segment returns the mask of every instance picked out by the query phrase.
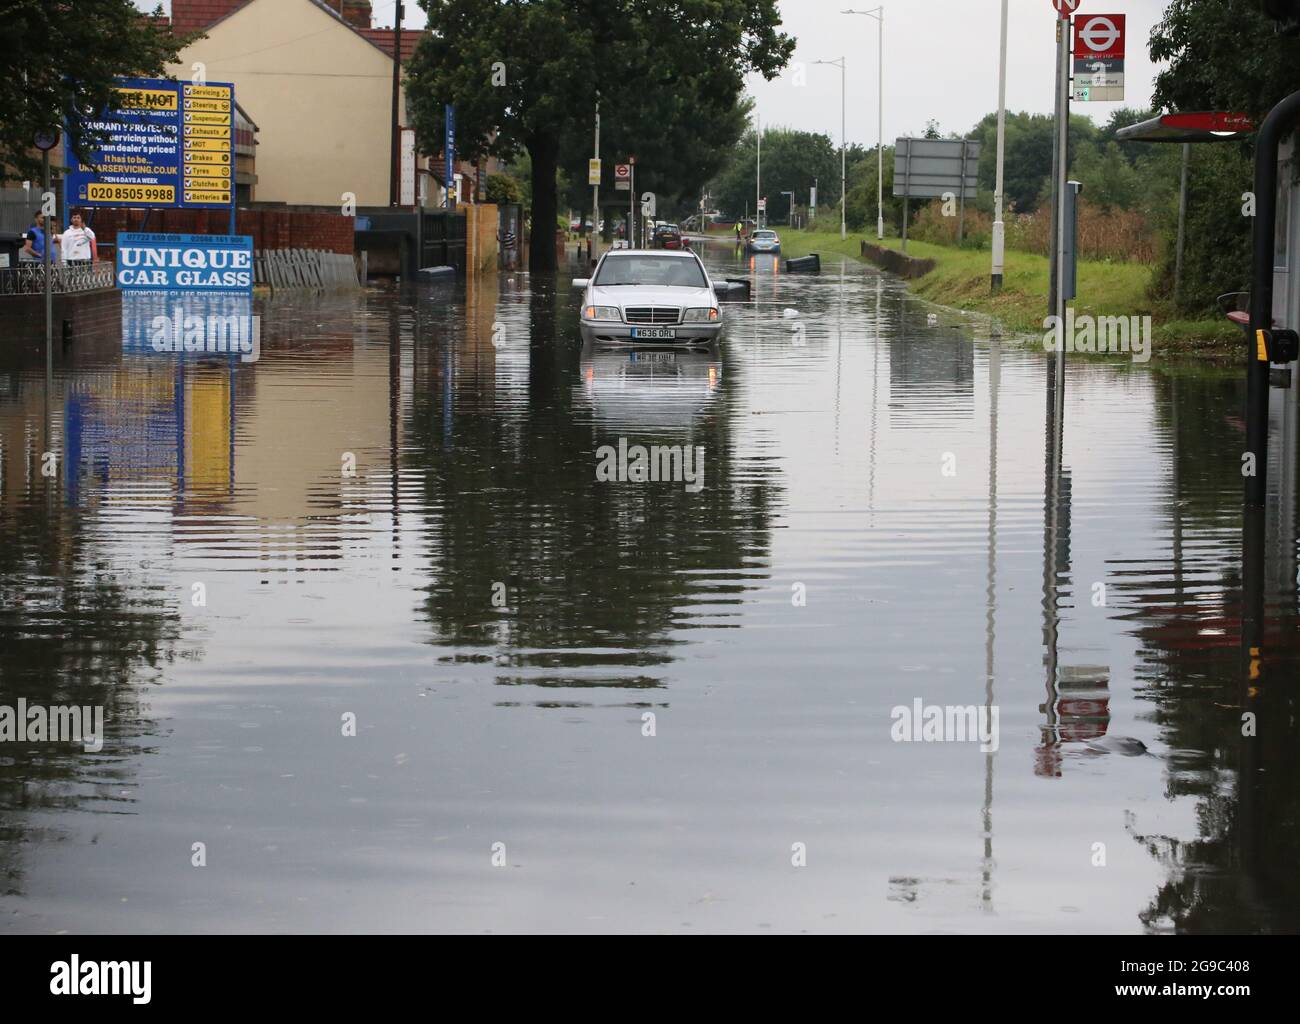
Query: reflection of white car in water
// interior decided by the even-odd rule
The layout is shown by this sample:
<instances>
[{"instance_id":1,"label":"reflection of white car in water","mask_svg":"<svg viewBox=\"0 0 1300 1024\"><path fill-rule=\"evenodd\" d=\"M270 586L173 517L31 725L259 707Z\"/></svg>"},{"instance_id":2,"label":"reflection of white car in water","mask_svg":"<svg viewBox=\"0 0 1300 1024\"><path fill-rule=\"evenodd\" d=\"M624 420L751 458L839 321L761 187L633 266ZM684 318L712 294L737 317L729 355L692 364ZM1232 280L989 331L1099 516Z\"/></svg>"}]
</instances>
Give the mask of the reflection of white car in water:
<instances>
[{"instance_id":1,"label":"reflection of white car in water","mask_svg":"<svg viewBox=\"0 0 1300 1024\"><path fill-rule=\"evenodd\" d=\"M723 367L717 354L706 349L668 351L661 349L616 349L586 346L580 364L582 396L593 410L597 422L607 427L620 429L655 428L689 428L697 416L711 405L721 386Z\"/></svg>"},{"instance_id":2,"label":"reflection of white car in water","mask_svg":"<svg viewBox=\"0 0 1300 1024\"><path fill-rule=\"evenodd\" d=\"M685 346L701 346L715 343L722 329L722 318L713 284L700 258L692 252L621 250L604 253L591 279L575 279L574 287L583 289L579 328L585 343Z\"/></svg>"}]
</instances>

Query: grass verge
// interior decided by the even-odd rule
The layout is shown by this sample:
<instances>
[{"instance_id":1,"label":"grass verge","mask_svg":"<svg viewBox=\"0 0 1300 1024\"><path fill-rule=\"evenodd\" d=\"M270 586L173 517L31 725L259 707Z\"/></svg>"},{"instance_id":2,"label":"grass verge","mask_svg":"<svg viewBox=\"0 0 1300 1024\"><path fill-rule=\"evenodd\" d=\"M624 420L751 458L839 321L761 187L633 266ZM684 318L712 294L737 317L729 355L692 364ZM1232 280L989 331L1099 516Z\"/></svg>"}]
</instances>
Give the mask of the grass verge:
<instances>
[{"instance_id":1,"label":"grass verge","mask_svg":"<svg viewBox=\"0 0 1300 1024\"><path fill-rule=\"evenodd\" d=\"M938 304L995 316L1009 332L1042 335L1048 296L1048 258L1018 251L1006 252L1002 292L992 296L990 287L990 252L908 240L908 255L935 260L936 269L908 284L915 295ZM1144 264L1080 261L1078 271L1078 297L1074 303L1077 315L1108 316L1152 316L1154 345L1162 352L1217 359L1240 359L1244 343L1240 329L1223 319L1189 321L1177 318L1166 304L1154 301L1148 295L1152 268ZM813 252L844 255L860 260L860 233L841 240L839 232L786 230L781 232L783 255L793 258ZM900 238L885 238L884 246L901 249Z\"/></svg>"}]
</instances>

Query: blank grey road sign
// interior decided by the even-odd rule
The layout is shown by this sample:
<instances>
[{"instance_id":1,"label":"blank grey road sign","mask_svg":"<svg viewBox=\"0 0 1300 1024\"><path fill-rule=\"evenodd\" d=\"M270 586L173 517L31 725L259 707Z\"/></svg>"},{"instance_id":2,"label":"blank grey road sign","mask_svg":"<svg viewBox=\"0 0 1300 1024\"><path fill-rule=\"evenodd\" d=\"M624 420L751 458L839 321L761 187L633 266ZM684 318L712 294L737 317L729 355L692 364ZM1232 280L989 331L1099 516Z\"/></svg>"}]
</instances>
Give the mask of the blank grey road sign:
<instances>
[{"instance_id":1,"label":"blank grey road sign","mask_svg":"<svg viewBox=\"0 0 1300 1024\"><path fill-rule=\"evenodd\" d=\"M896 142L893 193L894 197L925 198L940 198L949 193L958 198L972 199L976 196L981 142L967 140L898 138Z\"/></svg>"}]
</instances>

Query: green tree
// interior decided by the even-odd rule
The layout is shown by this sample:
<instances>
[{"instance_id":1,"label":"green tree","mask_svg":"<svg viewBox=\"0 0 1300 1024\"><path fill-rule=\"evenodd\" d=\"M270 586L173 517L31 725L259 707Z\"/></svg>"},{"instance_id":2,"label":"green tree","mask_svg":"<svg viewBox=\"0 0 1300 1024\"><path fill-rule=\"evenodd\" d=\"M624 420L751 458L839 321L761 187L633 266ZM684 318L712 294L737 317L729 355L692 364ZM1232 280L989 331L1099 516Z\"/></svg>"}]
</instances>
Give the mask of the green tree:
<instances>
[{"instance_id":1,"label":"green tree","mask_svg":"<svg viewBox=\"0 0 1300 1024\"><path fill-rule=\"evenodd\" d=\"M1025 213L1034 211L1045 186L1050 186L1054 128L1052 116L1008 111L1006 117L1004 173L1004 193L1010 208ZM982 142L978 179L980 188L992 192L996 182L996 140L997 114L991 113L983 118L968 136Z\"/></svg>"},{"instance_id":2,"label":"green tree","mask_svg":"<svg viewBox=\"0 0 1300 1024\"><path fill-rule=\"evenodd\" d=\"M778 127L764 129L762 145L762 187L767 199L767 217L770 223L777 224L788 221L790 212L790 197L780 193L793 192L796 206L807 206L810 189L816 184L818 188L818 205L822 214L837 207L839 202L841 161L838 147L827 135ZM751 129L731 150L724 167L710 184L708 189L719 211L728 217L739 219L747 211L753 215L756 198L756 168L755 135Z\"/></svg>"},{"instance_id":3,"label":"green tree","mask_svg":"<svg viewBox=\"0 0 1300 1024\"><path fill-rule=\"evenodd\" d=\"M489 175L485 188L485 197L487 202L500 205L509 204L522 204L524 199L524 193L520 182L510 175L504 174Z\"/></svg>"},{"instance_id":4,"label":"green tree","mask_svg":"<svg viewBox=\"0 0 1300 1024\"><path fill-rule=\"evenodd\" d=\"M1220 110L1243 112L1259 118L1285 96L1300 89L1300 39L1277 34L1274 23L1263 14L1258 2L1225 3L1221 0L1170 0L1161 21L1153 29L1148 50L1153 61L1164 66L1156 77L1153 104L1157 109L1175 111Z\"/></svg>"},{"instance_id":5,"label":"green tree","mask_svg":"<svg viewBox=\"0 0 1300 1024\"><path fill-rule=\"evenodd\" d=\"M1129 162L1116 142L1112 141L1099 145L1086 144L1076 147L1070 171L1071 177L1083 183L1088 200L1103 207L1133 208L1144 186L1136 169Z\"/></svg>"},{"instance_id":6,"label":"green tree","mask_svg":"<svg viewBox=\"0 0 1300 1024\"><path fill-rule=\"evenodd\" d=\"M703 185L680 160L707 168L701 137L723 151L735 139L719 135L719 126L735 128L734 113L747 72L773 78L790 58L795 42L781 32L775 0L682 0L668 5L654 0L536 0L526 3L479 0L418 0L428 15L429 27L409 65L411 99L417 128L424 137L439 137L444 103L457 104L458 137L467 153L527 151L531 159L533 225L554 224L558 208L557 177L561 167L578 165L590 153L594 110L599 96L602 119L602 154L642 150L675 161L675 187L685 192ZM534 270L556 267L554 241L543 229L533 231L529 257ZM660 171L648 161L651 176Z\"/></svg>"},{"instance_id":7,"label":"green tree","mask_svg":"<svg viewBox=\"0 0 1300 1024\"><path fill-rule=\"evenodd\" d=\"M165 68L189 40L171 35L162 22L146 17L127 0L0 0L0 24L3 28L3 43L0 47L0 180L35 178L42 164L32 149L34 137L39 130L67 126L73 151L86 152L98 138L88 127L110 105L115 78L127 76L165 77Z\"/></svg>"},{"instance_id":8,"label":"green tree","mask_svg":"<svg viewBox=\"0 0 1300 1024\"><path fill-rule=\"evenodd\" d=\"M1278 34L1274 22L1264 15L1258 3L1224 3L1220 0L1171 0L1151 36L1149 50L1152 60L1164 66L1156 77L1153 104L1157 109L1175 111L1216 110L1243 112L1260 120L1278 102L1300 88L1300 40ZM1184 278L1178 304L1186 312L1209 309L1215 295L1241 287L1249 279L1252 219L1242 216L1241 195L1252 187L1252 158L1248 144L1194 145L1190 165ZM1157 294L1172 294L1174 245L1166 244L1167 257L1153 287ZM1168 242L1176 229L1176 194L1165 205L1164 232ZM1172 152L1163 160L1175 167L1177 146L1152 146Z\"/></svg>"},{"instance_id":9,"label":"green tree","mask_svg":"<svg viewBox=\"0 0 1300 1024\"><path fill-rule=\"evenodd\" d=\"M874 151L867 153L864 159L852 165L849 172L846 217L849 227L854 230L873 229L877 219L878 198L883 199L883 211L887 229L896 232L901 231L903 201L892 196L894 176L894 146L886 146L883 155L883 196L878 196L877 181L878 163Z\"/></svg>"}]
</instances>

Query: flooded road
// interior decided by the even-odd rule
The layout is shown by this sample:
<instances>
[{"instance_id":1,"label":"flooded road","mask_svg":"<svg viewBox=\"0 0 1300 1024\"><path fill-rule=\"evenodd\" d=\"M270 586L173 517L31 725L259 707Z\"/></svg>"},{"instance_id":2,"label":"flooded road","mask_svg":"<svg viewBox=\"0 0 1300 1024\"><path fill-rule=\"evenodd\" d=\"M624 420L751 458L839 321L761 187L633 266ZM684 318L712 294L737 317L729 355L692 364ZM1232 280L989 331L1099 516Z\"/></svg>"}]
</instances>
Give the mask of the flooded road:
<instances>
[{"instance_id":1,"label":"flooded road","mask_svg":"<svg viewBox=\"0 0 1300 1024\"><path fill-rule=\"evenodd\" d=\"M1057 460L1044 352L991 337L988 326L923 304L871 268L827 258L820 276L788 275L720 248L707 256L717 275L755 277L754 301L727 305L728 332L718 353L584 352L576 334L577 292L516 274L460 290L266 299L258 361L196 360L107 337L81 337L57 365L47 403L43 355L6 354L0 385L0 703L104 705L108 737L98 753L71 744L0 742L0 929L11 931L628 931L989 932L1294 931L1300 929L1295 415L1277 416L1276 510L1266 523L1262 653L1242 659L1241 373L1071 356ZM703 485L598 481L601 448L621 444L703 447ZM898 714L919 706L996 708L997 742L898 740Z\"/></svg>"}]
</instances>

